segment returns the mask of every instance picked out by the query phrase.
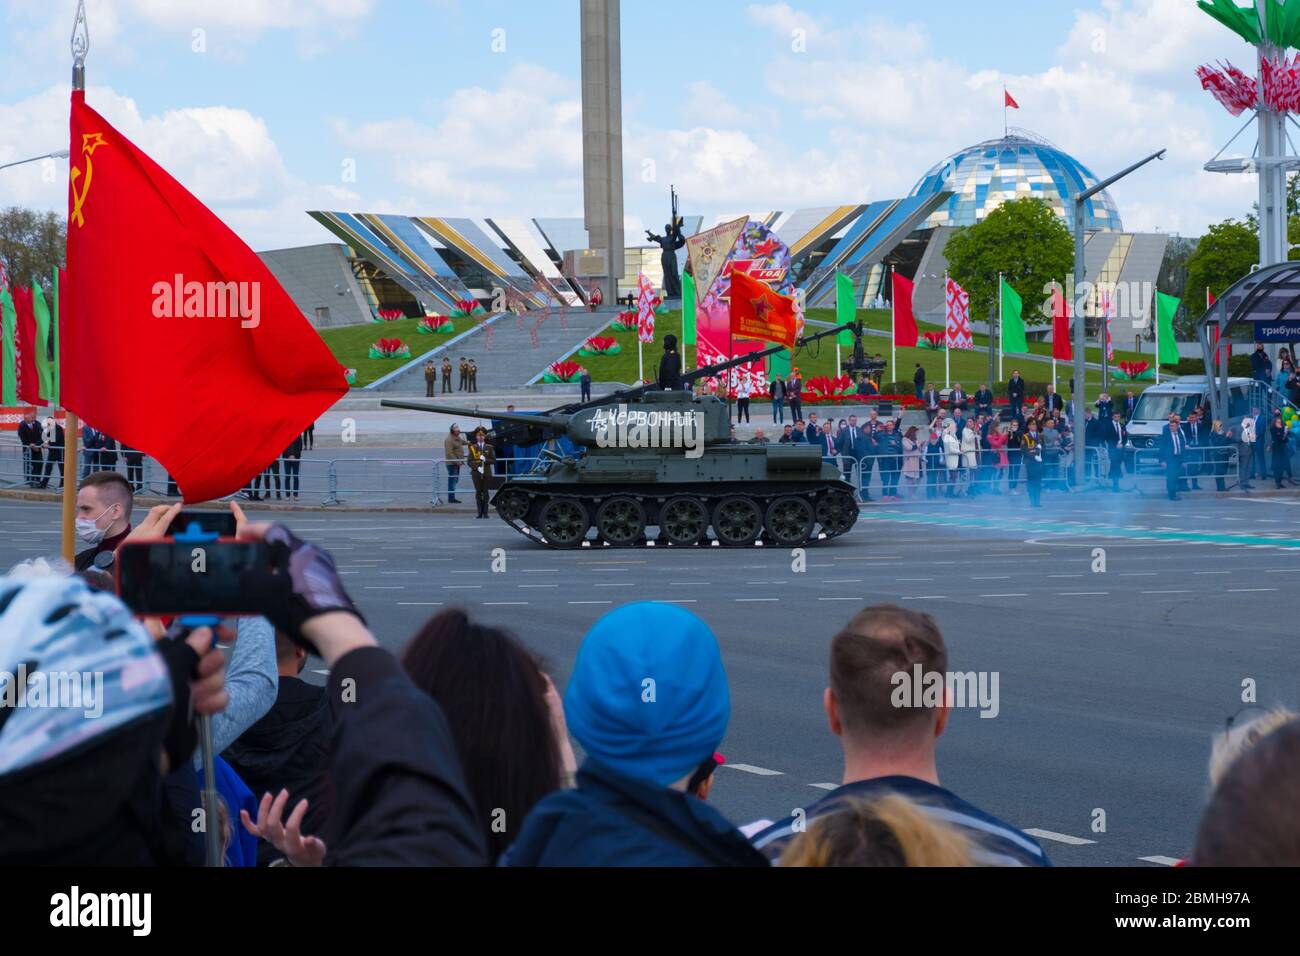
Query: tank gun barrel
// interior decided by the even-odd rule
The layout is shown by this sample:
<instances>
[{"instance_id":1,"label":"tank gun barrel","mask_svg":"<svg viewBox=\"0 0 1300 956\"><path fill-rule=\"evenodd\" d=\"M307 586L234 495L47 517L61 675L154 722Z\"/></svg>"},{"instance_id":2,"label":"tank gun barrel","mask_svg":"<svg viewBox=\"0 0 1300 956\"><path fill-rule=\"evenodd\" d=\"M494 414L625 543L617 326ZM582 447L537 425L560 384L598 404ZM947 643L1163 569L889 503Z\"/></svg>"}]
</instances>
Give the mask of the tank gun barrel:
<instances>
[{"instance_id":1,"label":"tank gun barrel","mask_svg":"<svg viewBox=\"0 0 1300 956\"><path fill-rule=\"evenodd\" d=\"M385 399L380 402L381 406L507 422L535 428L564 432L568 426L571 416L563 414L525 414L485 409L429 403Z\"/></svg>"}]
</instances>

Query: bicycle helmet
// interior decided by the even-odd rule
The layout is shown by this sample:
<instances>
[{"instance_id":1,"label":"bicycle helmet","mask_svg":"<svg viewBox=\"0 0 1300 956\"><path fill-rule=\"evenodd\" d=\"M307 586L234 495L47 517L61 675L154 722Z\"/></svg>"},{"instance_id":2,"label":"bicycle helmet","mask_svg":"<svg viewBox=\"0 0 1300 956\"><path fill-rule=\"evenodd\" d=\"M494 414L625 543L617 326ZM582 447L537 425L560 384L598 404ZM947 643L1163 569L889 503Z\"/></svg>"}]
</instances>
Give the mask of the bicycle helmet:
<instances>
[{"instance_id":1,"label":"bicycle helmet","mask_svg":"<svg viewBox=\"0 0 1300 956\"><path fill-rule=\"evenodd\" d=\"M92 590L81 580L70 577L26 578L11 575L0 577L0 777L45 763L163 712L172 704L171 679L151 637L116 595Z\"/></svg>"}]
</instances>

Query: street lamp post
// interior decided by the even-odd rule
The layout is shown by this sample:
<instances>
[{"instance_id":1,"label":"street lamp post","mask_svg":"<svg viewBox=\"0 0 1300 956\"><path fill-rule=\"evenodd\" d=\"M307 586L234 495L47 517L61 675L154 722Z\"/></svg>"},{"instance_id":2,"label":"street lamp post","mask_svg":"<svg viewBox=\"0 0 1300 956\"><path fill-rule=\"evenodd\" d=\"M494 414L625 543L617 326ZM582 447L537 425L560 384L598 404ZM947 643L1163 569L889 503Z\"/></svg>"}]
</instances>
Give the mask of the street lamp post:
<instances>
[{"instance_id":1,"label":"street lamp post","mask_svg":"<svg viewBox=\"0 0 1300 956\"><path fill-rule=\"evenodd\" d=\"M1163 159L1166 151L1162 149L1078 194L1074 197L1074 242L1075 246L1074 279L1074 294L1073 393L1073 412L1075 435L1074 475L1076 488L1083 488L1086 472L1086 453L1083 437L1079 430L1084 420L1086 367L1086 344L1083 290L1086 276L1084 254L1085 203L1091 197L1154 159ZM1103 336L1102 349L1103 363L1105 360L1105 347Z\"/></svg>"},{"instance_id":2,"label":"street lamp post","mask_svg":"<svg viewBox=\"0 0 1300 956\"><path fill-rule=\"evenodd\" d=\"M0 170L29 163L36 162L47 159L68 158L70 154L68 149L64 149L37 156L11 162L10 163L0 164Z\"/></svg>"}]
</instances>

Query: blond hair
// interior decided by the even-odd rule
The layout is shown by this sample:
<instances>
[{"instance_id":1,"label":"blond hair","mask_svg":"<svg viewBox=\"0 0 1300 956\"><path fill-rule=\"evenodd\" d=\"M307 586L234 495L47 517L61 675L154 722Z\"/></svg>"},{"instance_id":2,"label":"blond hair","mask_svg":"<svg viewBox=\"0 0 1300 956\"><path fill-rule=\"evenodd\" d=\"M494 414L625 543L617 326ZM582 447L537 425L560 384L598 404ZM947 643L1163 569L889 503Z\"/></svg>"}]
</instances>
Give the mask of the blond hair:
<instances>
[{"instance_id":1,"label":"blond hair","mask_svg":"<svg viewBox=\"0 0 1300 956\"><path fill-rule=\"evenodd\" d=\"M785 867L836 867L859 866L888 867L972 867L972 843L955 827L933 817L907 798L892 793L873 799L850 799L835 810L812 820L806 831L796 836L781 855L779 865Z\"/></svg>"},{"instance_id":2,"label":"blond hair","mask_svg":"<svg viewBox=\"0 0 1300 956\"><path fill-rule=\"evenodd\" d=\"M1216 787L1233 762L1245 752L1258 744L1264 737L1281 726L1297 718L1297 713L1280 706L1268 710L1244 722L1237 724L1215 735L1212 741L1208 772L1212 789Z\"/></svg>"}]
</instances>

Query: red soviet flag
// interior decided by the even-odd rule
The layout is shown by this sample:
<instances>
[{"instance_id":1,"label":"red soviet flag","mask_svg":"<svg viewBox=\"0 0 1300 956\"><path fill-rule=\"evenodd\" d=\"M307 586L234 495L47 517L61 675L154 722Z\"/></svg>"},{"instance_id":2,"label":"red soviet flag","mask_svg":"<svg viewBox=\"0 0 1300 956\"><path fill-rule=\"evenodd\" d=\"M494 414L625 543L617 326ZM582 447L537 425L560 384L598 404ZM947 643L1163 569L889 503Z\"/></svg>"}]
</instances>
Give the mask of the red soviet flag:
<instances>
[{"instance_id":1,"label":"red soviet flag","mask_svg":"<svg viewBox=\"0 0 1300 956\"><path fill-rule=\"evenodd\" d=\"M16 316L15 331L15 362L18 400L24 404L45 406L47 402L40 396L37 360L38 337L34 308L33 290L29 287L11 289Z\"/></svg>"},{"instance_id":2,"label":"red soviet flag","mask_svg":"<svg viewBox=\"0 0 1300 956\"><path fill-rule=\"evenodd\" d=\"M1059 288L1054 288L1051 297L1053 320L1053 358L1059 360L1072 361L1072 354L1070 319L1068 305Z\"/></svg>"},{"instance_id":3,"label":"red soviet flag","mask_svg":"<svg viewBox=\"0 0 1300 956\"><path fill-rule=\"evenodd\" d=\"M1018 104L1004 86L1004 107L1019 108Z\"/></svg>"},{"instance_id":4,"label":"red soviet flag","mask_svg":"<svg viewBox=\"0 0 1300 956\"><path fill-rule=\"evenodd\" d=\"M913 310L913 299L914 283L896 272L892 272L893 344L898 347L916 347L918 339L918 331Z\"/></svg>"},{"instance_id":5,"label":"red soviet flag","mask_svg":"<svg viewBox=\"0 0 1300 956\"><path fill-rule=\"evenodd\" d=\"M235 492L285 450L292 440L348 390L341 366L257 255L187 190L84 103L84 92L72 93L66 293L60 303L61 403L109 435L156 458L178 482L186 501L202 501Z\"/></svg>"},{"instance_id":6,"label":"red soviet flag","mask_svg":"<svg viewBox=\"0 0 1300 956\"><path fill-rule=\"evenodd\" d=\"M730 273L729 310L731 334L737 337L758 339L794 348L797 332L797 321L793 299L779 294L765 283L741 271L734 270Z\"/></svg>"}]
</instances>

